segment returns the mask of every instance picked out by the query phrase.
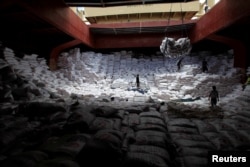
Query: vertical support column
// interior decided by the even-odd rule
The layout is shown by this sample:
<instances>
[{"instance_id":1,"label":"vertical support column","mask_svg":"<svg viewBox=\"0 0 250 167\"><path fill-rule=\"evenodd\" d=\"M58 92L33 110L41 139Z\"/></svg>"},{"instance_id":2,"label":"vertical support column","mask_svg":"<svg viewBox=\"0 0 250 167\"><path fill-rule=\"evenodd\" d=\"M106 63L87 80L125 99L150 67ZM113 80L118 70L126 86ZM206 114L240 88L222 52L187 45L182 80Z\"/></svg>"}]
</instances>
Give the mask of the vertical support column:
<instances>
[{"instance_id":1,"label":"vertical support column","mask_svg":"<svg viewBox=\"0 0 250 167\"><path fill-rule=\"evenodd\" d=\"M215 35L211 35L206 39L208 39L220 42L225 44L231 47L234 51L234 67L238 67L243 68L245 69L247 66L247 49L244 43L238 40L222 36L217 35L213 34Z\"/></svg>"},{"instance_id":2,"label":"vertical support column","mask_svg":"<svg viewBox=\"0 0 250 167\"><path fill-rule=\"evenodd\" d=\"M191 43L199 42L200 41L205 38L211 34L213 34L229 26L230 26L241 19L245 17L249 17L250 15L250 1L248 0L222 0L214 6L211 10L199 19L194 27L190 30L189 35L190 40L191 38Z\"/></svg>"},{"instance_id":3,"label":"vertical support column","mask_svg":"<svg viewBox=\"0 0 250 167\"><path fill-rule=\"evenodd\" d=\"M50 70L52 70L52 71L57 69L57 62L59 54L64 50L74 46L83 43L81 42L83 41L79 40L76 39L60 45L55 48L51 51L49 63Z\"/></svg>"},{"instance_id":4,"label":"vertical support column","mask_svg":"<svg viewBox=\"0 0 250 167\"><path fill-rule=\"evenodd\" d=\"M247 50L244 44L242 43L236 43L238 44L234 44L234 67L239 67L245 69L247 68Z\"/></svg>"}]
</instances>

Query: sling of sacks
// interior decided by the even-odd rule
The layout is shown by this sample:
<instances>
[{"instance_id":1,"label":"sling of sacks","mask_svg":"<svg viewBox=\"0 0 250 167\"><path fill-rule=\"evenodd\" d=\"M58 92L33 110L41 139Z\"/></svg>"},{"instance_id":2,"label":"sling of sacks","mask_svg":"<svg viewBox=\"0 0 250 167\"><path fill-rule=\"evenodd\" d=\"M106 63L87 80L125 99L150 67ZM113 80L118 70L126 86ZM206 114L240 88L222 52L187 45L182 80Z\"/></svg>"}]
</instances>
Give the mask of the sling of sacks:
<instances>
[{"instance_id":1,"label":"sling of sacks","mask_svg":"<svg viewBox=\"0 0 250 167\"><path fill-rule=\"evenodd\" d=\"M190 39L186 38L180 38L177 40L176 40L173 38L166 37L162 42L161 46L160 44L160 49L163 54L165 57L176 58L189 54L192 48L190 43Z\"/></svg>"}]
</instances>

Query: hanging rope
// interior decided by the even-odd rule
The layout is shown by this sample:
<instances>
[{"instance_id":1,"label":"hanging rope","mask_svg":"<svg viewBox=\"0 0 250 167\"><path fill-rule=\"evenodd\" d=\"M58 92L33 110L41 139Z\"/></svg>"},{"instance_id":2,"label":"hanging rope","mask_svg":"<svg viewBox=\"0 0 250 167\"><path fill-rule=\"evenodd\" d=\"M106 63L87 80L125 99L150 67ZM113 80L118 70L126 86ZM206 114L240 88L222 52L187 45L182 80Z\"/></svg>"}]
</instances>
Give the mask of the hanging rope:
<instances>
[{"instance_id":1,"label":"hanging rope","mask_svg":"<svg viewBox=\"0 0 250 167\"><path fill-rule=\"evenodd\" d=\"M184 19L185 13L183 13L182 4L183 3L180 3L181 13L182 26L184 27L182 31L182 35L183 37L187 37L188 36L186 26L184 23ZM186 1L187 0L183 1L186 2ZM184 35L184 33L185 33L185 34Z\"/></svg>"},{"instance_id":2,"label":"hanging rope","mask_svg":"<svg viewBox=\"0 0 250 167\"><path fill-rule=\"evenodd\" d=\"M185 40L185 41L182 46L182 48L183 49L179 50L183 52L180 52L180 57L182 57L189 54L192 48L190 41L190 39L188 37L186 26L184 23L184 19L185 13L183 13L182 3L180 3L181 12L182 24L183 28L182 31L182 37L184 38L179 38L184 40ZM186 2L186 0L183 1Z\"/></svg>"},{"instance_id":3,"label":"hanging rope","mask_svg":"<svg viewBox=\"0 0 250 167\"><path fill-rule=\"evenodd\" d=\"M184 26L184 16L182 10L182 3L180 3L181 15L182 26ZM183 35L183 29L182 31L182 37Z\"/></svg>"},{"instance_id":4,"label":"hanging rope","mask_svg":"<svg viewBox=\"0 0 250 167\"><path fill-rule=\"evenodd\" d=\"M168 32L168 28L170 23L172 8L172 2L170 5L170 10L169 12L167 25L164 31L165 35L164 39L163 40L161 46L160 44L160 49L164 56L166 57L170 57L172 56L168 55L168 46L171 45L172 45L172 38L170 38L166 35L169 35L167 34Z\"/></svg>"},{"instance_id":5,"label":"hanging rope","mask_svg":"<svg viewBox=\"0 0 250 167\"><path fill-rule=\"evenodd\" d=\"M170 5L170 11L169 12L167 25L164 31L165 33L165 38L167 34L168 25L169 27L171 17L172 7L172 2Z\"/></svg>"},{"instance_id":6,"label":"hanging rope","mask_svg":"<svg viewBox=\"0 0 250 167\"><path fill-rule=\"evenodd\" d=\"M167 48L168 37L166 37L167 35L167 30L170 23L172 8L172 2L170 5L170 12L169 12L167 25L164 31L165 33L165 38L164 51L161 53L165 53ZM161 46L160 47L161 49Z\"/></svg>"},{"instance_id":7,"label":"hanging rope","mask_svg":"<svg viewBox=\"0 0 250 167\"><path fill-rule=\"evenodd\" d=\"M177 40L173 39L175 38L170 38L165 36L165 38L163 40L161 46L160 44L160 49L162 53L165 57L175 58L179 58L189 54L191 50L192 46L191 48L190 40L186 37L184 38L180 38ZM184 17L182 9L182 4L180 4L181 12L182 27L184 24ZM167 28L169 27L166 27L165 31L165 35L167 34ZM171 6L170 10L172 10L172 3ZM182 32L182 37L183 35L183 30ZM170 22L170 19L169 20Z\"/></svg>"}]
</instances>

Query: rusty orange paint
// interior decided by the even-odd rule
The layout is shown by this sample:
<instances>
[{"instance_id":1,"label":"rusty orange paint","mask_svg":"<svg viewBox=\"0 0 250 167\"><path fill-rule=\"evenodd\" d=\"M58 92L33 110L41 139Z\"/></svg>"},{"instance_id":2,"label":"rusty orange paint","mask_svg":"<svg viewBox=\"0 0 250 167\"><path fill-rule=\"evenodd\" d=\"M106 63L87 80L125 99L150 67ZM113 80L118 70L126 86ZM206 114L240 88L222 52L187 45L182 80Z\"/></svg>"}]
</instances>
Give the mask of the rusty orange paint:
<instances>
[{"instance_id":1,"label":"rusty orange paint","mask_svg":"<svg viewBox=\"0 0 250 167\"><path fill-rule=\"evenodd\" d=\"M64 50L72 47L82 43L82 41L78 39L73 40L66 43L64 43L54 48L53 49L51 52L50 56L50 60L49 64L50 62L49 66L51 70L56 70L57 68L57 62L59 54Z\"/></svg>"}]
</instances>

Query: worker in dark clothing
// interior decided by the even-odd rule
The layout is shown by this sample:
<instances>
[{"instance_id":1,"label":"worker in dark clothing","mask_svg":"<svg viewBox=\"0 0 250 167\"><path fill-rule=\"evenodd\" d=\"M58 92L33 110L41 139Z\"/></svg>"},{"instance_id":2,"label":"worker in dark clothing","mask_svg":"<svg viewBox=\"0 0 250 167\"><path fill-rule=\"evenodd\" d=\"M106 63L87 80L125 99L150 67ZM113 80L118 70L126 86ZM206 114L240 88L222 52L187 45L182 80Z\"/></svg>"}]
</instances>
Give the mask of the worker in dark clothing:
<instances>
[{"instance_id":1,"label":"worker in dark clothing","mask_svg":"<svg viewBox=\"0 0 250 167\"><path fill-rule=\"evenodd\" d=\"M207 13L209 9L209 6L207 5L205 5L204 8L205 13Z\"/></svg>"},{"instance_id":2,"label":"worker in dark clothing","mask_svg":"<svg viewBox=\"0 0 250 167\"><path fill-rule=\"evenodd\" d=\"M207 72L208 70L207 64L208 65L206 60L204 59L203 58L202 65L202 70L203 72Z\"/></svg>"},{"instance_id":3,"label":"worker in dark clothing","mask_svg":"<svg viewBox=\"0 0 250 167\"><path fill-rule=\"evenodd\" d=\"M217 90L216 91L216 86L212 86L212 90L209 95L209 99L211 103L211 107L214 108L219 100L219 94Z\"/></svg>"},{"instance_id":4,"label":"worker in dark clothing","mask_svg":"<svg viewBox=\"0 0 250 167\"><path fill-rule=\"evenodd\" d=\"M139 75L138 73L136 76L136 85L138 89L140 88L140 84Z\"/></svg>"},{"instance_id":5,"label":"worker in dark clothing","mask_svg":"<svg viewBox=\"0 0 250 167\"><path fill-rule=\"evenodd\" d=\"M182 57L178 62L177 64L178 70L179 72L181 68L181 63L183 59Z\"/></svg>"}]
</instances>

